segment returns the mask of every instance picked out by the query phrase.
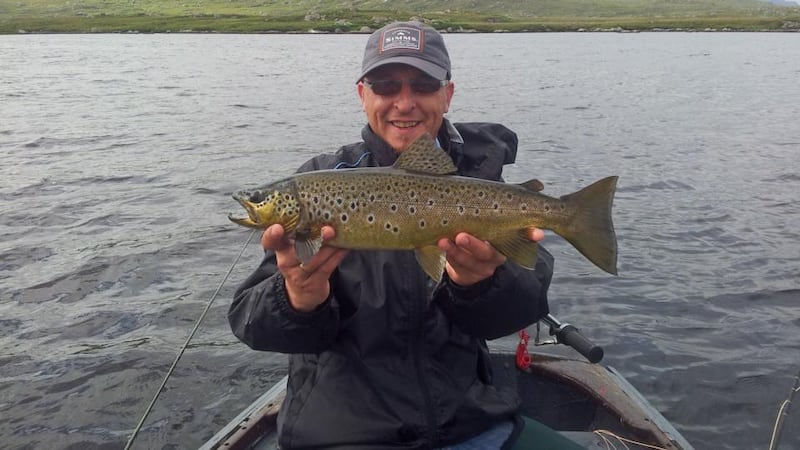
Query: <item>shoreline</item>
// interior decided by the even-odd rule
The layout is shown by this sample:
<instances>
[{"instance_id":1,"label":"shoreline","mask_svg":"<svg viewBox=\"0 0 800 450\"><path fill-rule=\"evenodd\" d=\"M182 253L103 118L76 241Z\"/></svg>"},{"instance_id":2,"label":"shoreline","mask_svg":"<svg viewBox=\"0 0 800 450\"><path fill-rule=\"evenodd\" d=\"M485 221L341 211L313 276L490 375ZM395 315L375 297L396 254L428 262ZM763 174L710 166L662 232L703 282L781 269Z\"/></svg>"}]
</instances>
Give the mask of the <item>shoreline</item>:
<instances>
[{"instance_id":1,"label":"shoreline","mask_svg":"<svg viewBox=\"0 0 800 450\"><path fill-rule=\"evenodd\" d=\"M237 34L368 34L391 20L387 19L381 23L362 21L320 21L268 19L257 16L225 16L213 15L191 16L118 16L105 15L101 16L17 17L0 19L0 35L49 34L75 34L136 33L147 34L168 33L173 34L202 33ZM423 20L444 33L535 33L558 32L611 32L624 33L647 32L800 32L800 8L793 8L783 16L673 17L610 17L598 18L568 17L527 19L511 19L506 22L443 20Z\"/></svg>"},{"instance_id":2,"label":"shoreline","mask_svg":"<svg viewBox=\"0 0 800 450\"><path fill-rule=\"evenodd\" d=\"M231 31L204 31L186 30L174 31L170 30L162 31L141 31L137 30L111 31L71 31L67 32L57 31L35 31L19 30L14 33L0 32L0 36L50 35L129 34L153 35L160 34L195 34L242 35L250 34L255 35L369 35L369 32L333 32L312 30L302 31L257 31L253 32ZM542 31L538 30L503 31L490 32L476 31L457 31L449 32L439 30L444 34L523 34L546 33L613 33L628 34L651 33L798 33L800 30L752 29L679 29L624 29L620 30L606 29L553 30Z\"/></svg>"}]
</instances>

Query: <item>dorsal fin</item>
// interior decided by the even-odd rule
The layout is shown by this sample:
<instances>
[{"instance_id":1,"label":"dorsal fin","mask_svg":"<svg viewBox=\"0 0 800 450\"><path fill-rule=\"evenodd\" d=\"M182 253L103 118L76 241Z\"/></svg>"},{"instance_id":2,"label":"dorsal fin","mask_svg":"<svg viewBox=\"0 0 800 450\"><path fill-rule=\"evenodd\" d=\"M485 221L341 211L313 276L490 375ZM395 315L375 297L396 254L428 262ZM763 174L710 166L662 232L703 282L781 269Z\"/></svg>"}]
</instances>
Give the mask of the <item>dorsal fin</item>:
<instances>
[{"instance_id":1,"label":"dorsal fin","mask_svg":"<svg viewBox=\"0 0 800 450\"><path fill-rule=\"evenodd\" d=\"M435 175L445 175L457 173L457 169L450 157L441 149L435 146L434 141L430 134L426 133L413 142L406 150L401 153L393 167L397 169L401 169L413 172Z\"/></svg>"}]
</instances>

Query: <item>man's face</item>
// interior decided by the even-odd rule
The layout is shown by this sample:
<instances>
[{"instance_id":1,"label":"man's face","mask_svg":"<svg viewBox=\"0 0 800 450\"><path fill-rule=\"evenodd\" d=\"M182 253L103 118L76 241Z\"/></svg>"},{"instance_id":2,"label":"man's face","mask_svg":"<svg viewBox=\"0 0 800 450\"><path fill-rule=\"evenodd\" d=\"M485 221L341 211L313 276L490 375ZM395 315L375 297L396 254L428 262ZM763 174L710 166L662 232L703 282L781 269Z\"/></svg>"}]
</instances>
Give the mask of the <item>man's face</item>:
<instances>
[{"instance_id":1,"label":"man's face","mask_svg":"<svg viewBox=\"0 0 800 450\"><path fill-rule=\"evenodd\" d=\"M357 90L372 131L379 136L398 152L402 152L413 142L426 132L435 138L443 121L443 116L448 110L455 86L451 83L441 87L436 87L434 92L418 92L435 85L435 80L420 70L401 64L391 64L374 69L364 77L364 82L358 83ZM387 80L394 80L403 84L398 92L381 95L374 91L380 91L378 84ZM418 89L412 88L412 83L417 83ZM367 85L371 82L376 84L371 88Z\"/></svg>"}]
</instances>

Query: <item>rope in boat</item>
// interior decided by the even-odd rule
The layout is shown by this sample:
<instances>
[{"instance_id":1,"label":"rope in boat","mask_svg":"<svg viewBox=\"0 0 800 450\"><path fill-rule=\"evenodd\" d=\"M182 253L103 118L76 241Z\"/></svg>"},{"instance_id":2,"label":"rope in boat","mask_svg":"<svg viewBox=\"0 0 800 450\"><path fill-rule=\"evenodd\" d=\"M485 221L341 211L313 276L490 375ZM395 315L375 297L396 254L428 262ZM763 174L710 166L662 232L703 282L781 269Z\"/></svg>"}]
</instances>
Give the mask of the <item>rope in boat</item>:
<instances>
[{"instance_id":1,"label":"rope in boat","mask_svg":"<svg viewBox=\"0 0 800 450\"><path fill-rule=\"evenodd\" d=\"M620 436L609 430L601 429L597 429L592 432L603 440L605 445L606 450L617 449L616 445L613 444L610 439L605 436L609 436L615 439L626 449L630 450L630 448L625 442L635 445L656 450L667 450L666 448L638 441Z\"/></svg>"},{"instance_id":2,"label":"rope in boat","mask_svg":"<svg viewBox=\"0 0 800 450\"><path fill-rule=\"evenodd\" d=\"M208 302L204 310L196 322L193 329L180 349L175 359L154 396L137 425L124 448L126 450L130 449L135 439L138 435L144 423L175 369L193 337L210 309L215 299L238 262L255 234L256 230L253 230L248 237L237 256L224 276Z\"/></svg>"}]
</instances>

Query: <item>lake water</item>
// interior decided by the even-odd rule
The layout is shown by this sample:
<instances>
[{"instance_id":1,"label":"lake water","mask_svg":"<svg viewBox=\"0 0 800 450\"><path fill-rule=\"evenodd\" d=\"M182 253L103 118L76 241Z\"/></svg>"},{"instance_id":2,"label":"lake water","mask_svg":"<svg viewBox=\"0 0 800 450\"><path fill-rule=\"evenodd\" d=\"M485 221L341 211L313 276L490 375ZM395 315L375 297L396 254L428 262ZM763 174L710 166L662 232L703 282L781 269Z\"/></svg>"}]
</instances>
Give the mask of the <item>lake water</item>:
<instances>
[{"instance_id":1,"label":"lake water","mask_svg":"<svg viewBox=\"0 0 800 450\"><path fill-rule=\"evenodd\" d=\"M0 37L0 448L120 448L137 423L185 339L250 234L225 218L239 209L228 194L287 175L310 156L358 140L364 120L354 89L366 35L32 35ZM448 35L456 91L449 117L455 121L498 121L512 127L521 137L517 164L506 169L506 180L520 182L536 176L551 195L566 194L608 175L620 175L614 214L619 243L619 277L602 274L553 233L544 242L558 258L550 305L556 317L573 322L607 351L604 362L619 369L698 449L766 449L779 403L787 397L800 365L800 50L797 34L731 33L586 34ZM259 262L261 249L253 242L233 270L136 441L135 448L195 448L285 373L284 356L251 351L231 336L225 316L234 288ZM800 448L800 411L787 418L783 449ZM492 343L511 349L514 337Z\"/></svg>"}]
</instances>

